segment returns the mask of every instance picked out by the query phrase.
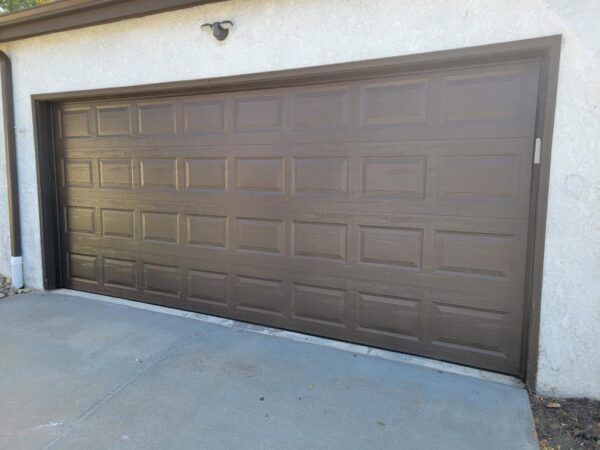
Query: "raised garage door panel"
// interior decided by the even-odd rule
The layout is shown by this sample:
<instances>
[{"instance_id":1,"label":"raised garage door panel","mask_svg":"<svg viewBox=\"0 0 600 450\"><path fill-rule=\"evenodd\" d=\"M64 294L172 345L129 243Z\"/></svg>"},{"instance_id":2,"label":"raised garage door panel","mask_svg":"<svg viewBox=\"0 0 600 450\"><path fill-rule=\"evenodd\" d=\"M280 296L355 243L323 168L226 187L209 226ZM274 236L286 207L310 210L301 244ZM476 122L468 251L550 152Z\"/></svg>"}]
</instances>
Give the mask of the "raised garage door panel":
<instances>
[{"instance_id":1,"label":"raised garage door panel","mask_svg":"<svg viewBox=\"0 0 600 450\"><path fill-rule=\"evenodd\" d=\"M388 348L511 373L520 372L530 185L538 73L537 63L522 63L465 68L367 80L195 96L57 104L55 112L61 215L63 283L67 287L173 306Z\"/></svg>"}]
</instances>

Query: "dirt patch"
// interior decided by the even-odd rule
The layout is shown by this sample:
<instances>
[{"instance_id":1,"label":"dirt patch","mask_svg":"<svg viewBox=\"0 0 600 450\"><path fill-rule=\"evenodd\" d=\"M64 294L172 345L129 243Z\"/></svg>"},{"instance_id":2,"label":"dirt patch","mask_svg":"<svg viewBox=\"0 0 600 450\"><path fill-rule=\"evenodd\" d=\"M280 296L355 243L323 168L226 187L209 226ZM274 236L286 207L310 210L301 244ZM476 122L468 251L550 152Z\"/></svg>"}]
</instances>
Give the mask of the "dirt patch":
<instances>
[{"instance_id":1,"label":"dirt patch","mask_svg":"<svg viewBox=\"0 0 600 450\"><path fill-rule=\"evenodd\" d=\"M17 289L10 284L10 280L6 277L0 274L0 299L1 299L17 294L31 292L31 289L27 288Z\"/></svg>"},{"instance_id":2,"label":"dirt patch","mask_svg":"<svg viewBox=\"0 0 600 450\"><path fill-rule=\"evenodd\" d=\"M541 450L600 449L600 401L585 399L555 399L548 397L531 395L530 399Z\"/></svg>"}]
</instances>

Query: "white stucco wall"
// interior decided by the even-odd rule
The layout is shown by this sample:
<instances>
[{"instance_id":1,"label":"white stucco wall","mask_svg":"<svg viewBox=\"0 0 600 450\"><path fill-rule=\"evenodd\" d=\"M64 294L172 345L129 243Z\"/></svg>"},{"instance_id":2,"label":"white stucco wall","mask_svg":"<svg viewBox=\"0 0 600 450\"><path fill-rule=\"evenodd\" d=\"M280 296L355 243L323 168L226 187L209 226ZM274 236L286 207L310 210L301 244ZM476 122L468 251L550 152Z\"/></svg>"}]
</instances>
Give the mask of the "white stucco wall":
<instances>
[{"instance_id":1,"label":"white stucco wall","mask_svg":"<svg viewBox=\"0 0 600 450\"><path fill-rule=\"evenodd\" d=\"M42 285L40 237L32 116L30 95L34 94L223 76L425 52L557 34L564 36L560 73L552 165L542 309L542 318L538 382L540 390L560 395L600 397L600 181L600 0L234 0L142 18L38 37L1 45L13 61L22 220L26 284L39 289ZM5 182L0 177L0 272L7 273L9 256ZM199 27L206 21L232 19L236 24L229 38L220 44ZM0 169L4 170L4 156L0 148Z\"/></svg>"}]
</instances>

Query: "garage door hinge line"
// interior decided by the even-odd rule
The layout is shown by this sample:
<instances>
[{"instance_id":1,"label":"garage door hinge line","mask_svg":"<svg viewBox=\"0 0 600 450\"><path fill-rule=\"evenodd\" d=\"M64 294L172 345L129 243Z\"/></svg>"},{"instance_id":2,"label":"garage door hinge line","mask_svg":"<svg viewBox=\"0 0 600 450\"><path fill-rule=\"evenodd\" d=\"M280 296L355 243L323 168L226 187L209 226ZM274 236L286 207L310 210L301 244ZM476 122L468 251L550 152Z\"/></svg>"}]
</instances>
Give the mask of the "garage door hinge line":
<instances>
[{"instance_id":1,"label":"garage door hinge line","mask_svg":"<svg viewBox=\"0 0 600 450\"><path fill-rule=\"evenodd\" d=\"M23 271L20 227L19 210L18 187L14 111L11 62L9 58L4 52L0 51L0 78L2 85L2 92L3 126L4 130L5 142L6 173L7 179L10 232L11 254L11 272L12 284L17 288L23 287Z\"/></svg>"}]
</instances>

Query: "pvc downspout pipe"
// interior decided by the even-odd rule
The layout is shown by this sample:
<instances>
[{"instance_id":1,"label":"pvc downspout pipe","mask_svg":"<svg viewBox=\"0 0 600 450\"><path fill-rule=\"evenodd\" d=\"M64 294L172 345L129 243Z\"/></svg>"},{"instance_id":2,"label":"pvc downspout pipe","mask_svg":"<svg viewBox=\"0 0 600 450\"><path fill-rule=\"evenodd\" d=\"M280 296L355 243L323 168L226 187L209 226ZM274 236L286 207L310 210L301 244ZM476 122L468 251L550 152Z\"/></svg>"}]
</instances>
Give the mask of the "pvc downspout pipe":
<instances>
[{"instance_id":1,"label":"pvc downspout pipe","mask_svg":"<svg viewBox=\"0 0 600 450\"><path fill-rule=\"evenodd\" d=\"M12 76L11 63L9 57L2 51L0 51L0 66L1 96L3 115L3 124L5 143L6 171L8 194L8 199L10 230L11 260L11 275L13 287L22 288L24 283L23 272L21 240L19 205L16 150L14 108L12 82Z\"/></svg>"}]
</instances>

